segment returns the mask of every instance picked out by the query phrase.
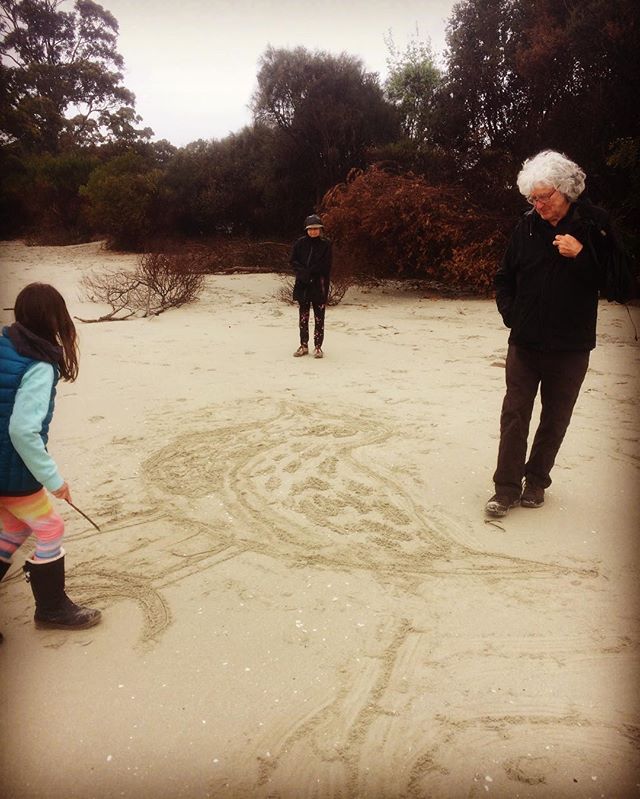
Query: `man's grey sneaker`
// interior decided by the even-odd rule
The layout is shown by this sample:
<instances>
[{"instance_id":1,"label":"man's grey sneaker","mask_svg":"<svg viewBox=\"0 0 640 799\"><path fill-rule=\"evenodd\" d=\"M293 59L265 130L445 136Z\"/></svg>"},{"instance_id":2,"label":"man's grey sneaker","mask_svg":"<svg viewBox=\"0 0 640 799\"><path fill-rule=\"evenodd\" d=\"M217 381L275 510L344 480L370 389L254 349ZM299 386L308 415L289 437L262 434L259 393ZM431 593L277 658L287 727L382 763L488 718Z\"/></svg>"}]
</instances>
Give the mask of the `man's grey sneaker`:
<instances>
[{"instance_id":1,"label":"man's grey sneaker","mask_svg":"<svg viewBox=\"0 0 640 799\"><path fill-rule=\"evenodd\" d=\"M298 357L305 356L308 354L308 347L304 345L300 345L297 350L293 353L294 357Z\"/></svg>"},{"instance_id":2,"label":"man's grey sneaker","mask_svg":"<svg viewBox=\"0 0 640 799\"><path fill-rule=\"evenodd\" d=\"M487 501L485 508L486 513L495 517L502 517L506 516L510 508L514 507L520 504L520 499L497 494L495 494Z\"/></svg>"},{"instance_id":3,"label":"man's grey sneaker","mask_svg":"<svg viewBox=\"0 0 640 799\"><path fill-rule=\"evenodd\" d=\"M529 508L540 508L544 503L544 499L545 489L525 483L525 485L521 499L521 506Z\"/></svg>"}]
</instances>

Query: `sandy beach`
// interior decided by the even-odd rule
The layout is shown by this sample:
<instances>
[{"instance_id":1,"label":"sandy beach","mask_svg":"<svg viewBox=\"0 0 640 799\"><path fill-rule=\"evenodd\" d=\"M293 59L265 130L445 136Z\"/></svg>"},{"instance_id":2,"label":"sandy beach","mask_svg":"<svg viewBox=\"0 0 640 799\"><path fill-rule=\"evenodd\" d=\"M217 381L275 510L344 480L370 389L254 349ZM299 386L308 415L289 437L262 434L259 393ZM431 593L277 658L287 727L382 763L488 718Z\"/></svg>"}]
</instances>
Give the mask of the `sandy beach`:
<instances>
[{"instance_id":1,"label":"sandy beach","mask_svg":"<svg viewBox=\"0 0 640 799\"><path fill-rule=\"evenodd\" d=\"M439 299L392 288L351 289L341 304L327 310L325 360L291 357L297 343L297 309L277 299L280 275L209 275L199 302L152 318L79 326L81 374L75 384L60 383L49 447L72 491L74 502L100 525L99 533L68 505L56 504L66 521L67 589L72 598L103 610L103 624L86 631L38 631L33 625L33 599L20 567L32 550L25 546L0 586L2 795L10 799L218 799L416 799L640 797L639 597L640 345L625 307L601 302L597 347L542 509L515 508L504 520L488 522L484 517L497 450L507 336L492 299ZM50 282L64 294L73 315L94 319L106 310L80 297L79 279L94 269L136 265L137 256L109 253L98 243L59 248L0 242L1 307L8 308L22 285L35 280ZM629 308L639 330L640 307Z\"/></svg>"}]
</instances>

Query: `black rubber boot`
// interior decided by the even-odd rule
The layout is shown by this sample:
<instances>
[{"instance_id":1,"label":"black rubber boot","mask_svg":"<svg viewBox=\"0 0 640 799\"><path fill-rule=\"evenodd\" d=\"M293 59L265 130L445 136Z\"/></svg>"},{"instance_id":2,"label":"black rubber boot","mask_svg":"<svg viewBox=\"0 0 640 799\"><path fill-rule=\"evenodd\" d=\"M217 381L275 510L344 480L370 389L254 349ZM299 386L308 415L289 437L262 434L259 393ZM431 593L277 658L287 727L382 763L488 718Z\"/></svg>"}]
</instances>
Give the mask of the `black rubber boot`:
<instances>
[{"instance_id":1,"label":"black rubber boot","mask_svg":"<svg viewBox=\"0 0 640 799\"><path fill-rule=\"evenodd\" d=\"M37 628L84 629L97 625L101 618L101 614L99 610L78 606L68 598L65 592L65 577L64 552L59 557L49 561L39 561L27 560L23 567L26 579L30 583L36 604L34 619Z\"/></svg>"},{"instance_id":2,"label":"black rubber boot","mask_svg":"<svg viewBox=\"0 0 640 799\"><path fill-rule=\"evenodd\" d=\"M1 581L10 567L11 563L4 560L0 560L0 579ZM0 632L0 644L3 640L3 636Z\"/></svg>"}]
</instances>

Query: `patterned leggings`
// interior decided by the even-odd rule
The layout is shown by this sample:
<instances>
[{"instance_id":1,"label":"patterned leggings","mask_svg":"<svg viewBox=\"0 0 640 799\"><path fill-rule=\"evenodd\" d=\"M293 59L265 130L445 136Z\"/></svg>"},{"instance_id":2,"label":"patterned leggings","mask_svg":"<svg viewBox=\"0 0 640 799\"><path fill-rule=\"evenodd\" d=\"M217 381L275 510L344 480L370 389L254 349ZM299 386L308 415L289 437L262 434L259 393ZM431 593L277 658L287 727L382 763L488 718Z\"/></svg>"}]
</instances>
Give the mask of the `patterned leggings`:
<instances>
[{"instance_id":1,"label":"patterned leggings","mask_svg":"<svg viewBox=\"0 0 640 799\"><path fill-rule=\"evenodd\" d=\"M0 496L0 558L9 562L15 552L33 532L36 537L35 559L54 559L60 555L64 528L64 521L54 510L46 491L43 487L39 492L24 496Z\"/></svg>"},{"instance_id":2,"label":"patterned leggings","mask_svg":"<svg viewBox=\"0 0 640 799\"><path fill-rule=\"evenodd\" d=\"M310 312L312 304L311 301L301 301L299 304L299 315L300 343L304 346L308 346L309 338L309 326ZM314 347L321 348L324 337L325 306L313 303L314 319Z\"/></svg>"}]
</instances>

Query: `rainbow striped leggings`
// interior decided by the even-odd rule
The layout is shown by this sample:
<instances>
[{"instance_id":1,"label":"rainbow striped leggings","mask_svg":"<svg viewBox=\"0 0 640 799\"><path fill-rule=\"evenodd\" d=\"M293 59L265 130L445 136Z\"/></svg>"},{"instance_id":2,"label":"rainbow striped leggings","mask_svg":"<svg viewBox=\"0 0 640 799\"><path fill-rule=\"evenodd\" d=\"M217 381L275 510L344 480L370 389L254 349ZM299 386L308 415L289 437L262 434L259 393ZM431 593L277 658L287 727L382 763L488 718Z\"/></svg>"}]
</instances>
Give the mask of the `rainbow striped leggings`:
<instances>
[{"instance_id":1,"label":"rainbow striped leggings","mask_svg":"<svg viewBox=\"0 0 640 799\"><path fill-rule=\"evenodd\" d=\"M55 512L46 489L42 488L38 492L24 496L0 496L0 559L10 561L14 553L33 532L36 538L35 559L49 559L58 557L61 553L61 548L64 531L64 520Z\"/></svg>"}]
</instances>

